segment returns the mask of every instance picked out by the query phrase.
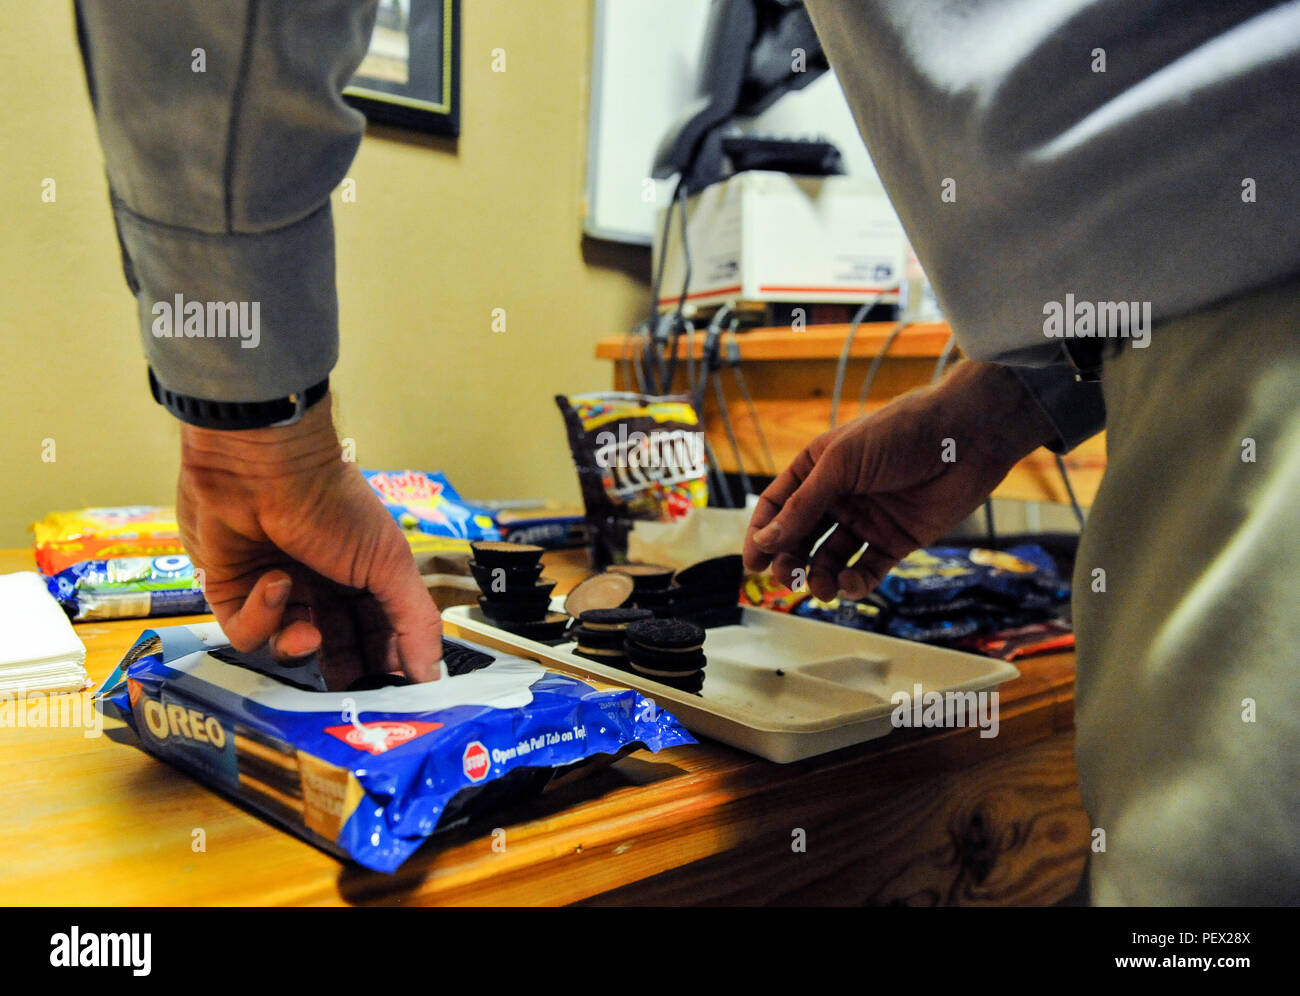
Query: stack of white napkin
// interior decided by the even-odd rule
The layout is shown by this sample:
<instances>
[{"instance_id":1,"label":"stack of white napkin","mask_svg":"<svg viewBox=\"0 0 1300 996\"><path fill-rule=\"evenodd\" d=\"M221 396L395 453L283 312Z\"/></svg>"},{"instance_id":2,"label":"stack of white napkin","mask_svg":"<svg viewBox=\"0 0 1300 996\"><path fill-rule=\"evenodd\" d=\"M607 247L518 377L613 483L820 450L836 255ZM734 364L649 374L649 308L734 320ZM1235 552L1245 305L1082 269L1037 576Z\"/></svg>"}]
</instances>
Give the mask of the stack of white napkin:
<instances>
[{"instance_id":1,"label":"stack of white napkin","mask_svg":"<svg viewBox=\"0 0 1300 996\"><path fill-rule=\"evenodd\" d=\"M86 650L58 602L50 595L41 576L33 571L0 575L0 693L44 691L78 691L90 682L85 666Z\"/></svg>"}]
</instances>

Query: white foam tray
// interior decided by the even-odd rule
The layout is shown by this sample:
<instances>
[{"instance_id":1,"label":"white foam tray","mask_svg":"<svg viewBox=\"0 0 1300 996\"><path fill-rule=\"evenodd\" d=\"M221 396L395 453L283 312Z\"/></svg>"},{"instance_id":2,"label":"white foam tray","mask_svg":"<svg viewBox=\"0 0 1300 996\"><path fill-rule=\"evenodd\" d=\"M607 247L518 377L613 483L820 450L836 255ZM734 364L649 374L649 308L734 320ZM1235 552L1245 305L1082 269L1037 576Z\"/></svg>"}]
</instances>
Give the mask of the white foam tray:
<instances>
[{"instance_id":1,"label":"white foam tray","mask_svg":"<svg viewBox=\"0 0 1300 996\"><path fill-rule=\"evenodd\" d=\"M876 738L891 732L892 695L901 690L912 696L916 684L927 692L989 690L1020 675L1014 666L995 659L943 649L768 610L744 607L741 625L709 628L704 647L708 662L701 696L683 692L652 680L575 655L572 641L553 647L512 634L492 624L477 606L455 606L443 611L443 619L471 641L638 689L674 714L692 733L707 736L779 763L790 763ZM555 598L552 608L562 612L563 598Z\"/></svg>"}]
</instances>

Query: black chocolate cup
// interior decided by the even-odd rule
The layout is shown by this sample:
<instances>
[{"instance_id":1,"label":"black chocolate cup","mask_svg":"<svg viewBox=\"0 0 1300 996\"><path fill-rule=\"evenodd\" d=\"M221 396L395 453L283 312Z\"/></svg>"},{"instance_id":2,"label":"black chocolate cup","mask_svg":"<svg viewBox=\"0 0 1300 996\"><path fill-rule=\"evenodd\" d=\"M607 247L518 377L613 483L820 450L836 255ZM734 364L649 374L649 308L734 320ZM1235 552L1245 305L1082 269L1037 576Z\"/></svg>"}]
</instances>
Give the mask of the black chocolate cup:
<instances>
[{"instance_id":1,"label":"black chocolate cup","mask_svg":"<svg viewBox=\"0 0 1300 996\"><path fill-rule=\"evenodd\" d=\"M495 622L538 622L544 620L549 611L549 598L510 601L490 598L482 595L478 600L481 609L485 616Z\"/></svg>"},{"instance_id":2,"label":"black chocolate cup","mask_svg":"<svg viewBox=\"0 0 1300 996\"><path fill-rule=\"evenodd\" d=\"M475 562L484 567L525 568L540 564L544 549L539 546L509 543L502 541L472 541L470 545L474 555Z\"/></svg>"},{"instance_id":3,"label":"black chocolate cup","mask_svg":"<svg viewBox=\"0 0 1300 996\"><path fill-rule=\"evenodd\" d=\"M739 604L740 596L739 591L696 589L681 588L676 590L672 603L674 616L681 616L704 611L730 608Z\"/></svg>"},{"instance_id":4,"label":"black chocolate cup","mask_svg":"<svg viewBox=\"0 0 1300 996\"><path fill-rule=\"evenodd\" d=\"M549 603L550 596L557 583L555 579L541 578L536 581L524 586L512 588L508 588L504 591L482 590L482 596L494 602L506 602L517 603L544 600Z\"/></svg>"},{"instance_id":5,"label":"black chocolate cup","mask_svg":"<svg viewBox=\"0 0 1300 996\"><path fill-rule=\"evenodd\" d=\"M535 584L544 569L544 565L540 563L531 566L515 568L511 567L488 567L475 560L470 560L468 565L476 582L484 593L495 594L493 587L498 581L504 584L507 591L519 588L527 588Z\"/></svg>"},{"instance_id":6,"label":"black chocolate cup","mask_svg":"<svg viewBox=\"0 0 1300 996\"><path fill-rule=\"evenodd\" d=\"M503 621L501 628L520 636L539 642L559 642L567 639L566 632L571 620L567 614L559 612L549 612L540 620L516 622Z\"/></svg>"},{"instance_id":7,"label":"black chocolate cup","mask_svg":"<svg viewBox=\"0 0 1300 996\"><path fill-rule=\"evenodd\" d=\"M715 608L680 614L674 617L692 622L707 629L733 625L741 625L743 621L743 608L739 604L723 608Z\"/></svg>"},{"instance_id":8,"label":"black chocolate cup","mask_svg":"<svg viewBox=\"0 0 1300 996\"><path fill-rule=\"evenodd\" d=\"M734 590L738 593L743 582L744 574L743 559L738 553L709 559L690 566L677 573L676 580L683 587L694 588Z\"/></svg>"}]
</instances>

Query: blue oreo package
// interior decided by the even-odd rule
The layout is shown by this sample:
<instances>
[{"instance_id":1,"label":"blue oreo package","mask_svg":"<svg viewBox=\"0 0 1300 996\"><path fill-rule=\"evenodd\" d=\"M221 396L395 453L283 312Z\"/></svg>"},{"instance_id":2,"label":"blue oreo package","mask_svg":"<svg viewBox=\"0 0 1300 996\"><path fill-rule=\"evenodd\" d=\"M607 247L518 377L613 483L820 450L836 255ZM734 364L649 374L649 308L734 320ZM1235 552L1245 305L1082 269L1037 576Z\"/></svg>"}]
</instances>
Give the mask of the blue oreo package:
<instances>
[{"instance_id":1,"label":"blue oreo package","mask_svg":"<svg viewBox=\"0 0 1300 996\"><path fill-rule=\"evenodd\" d=\"M445 645L476 669L452 676L428 683L338 693L325 691L316 663L287 670L266 655L236 655L215 623L146 630L96 694L102 711L124 721L138 736L141 747L322 848L379 872L392 873L432 835L461 825L491 809L540 792L557 772L643 745L654 752L695 741L671 714L636 691L584 682L528 660L449 638Z\"/></svg>"}]
</instances>

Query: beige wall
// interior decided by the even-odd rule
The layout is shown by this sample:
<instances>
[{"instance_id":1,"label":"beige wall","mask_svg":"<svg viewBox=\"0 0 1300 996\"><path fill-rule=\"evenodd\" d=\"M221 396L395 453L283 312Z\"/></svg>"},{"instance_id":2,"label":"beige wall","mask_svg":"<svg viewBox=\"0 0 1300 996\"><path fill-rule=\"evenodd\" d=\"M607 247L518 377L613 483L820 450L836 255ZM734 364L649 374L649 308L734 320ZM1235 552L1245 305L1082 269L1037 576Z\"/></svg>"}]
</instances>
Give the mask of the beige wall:
<instances>
[{"instance_id":1,"label":"beige wall","mask_svg":"<svg viewBox=\"0 0 1300 996\"><path fill-rule=\"evenodd\" d=\"M477 0L463 5L462 136L457 144L382 128L369 131L350 175L356 182L356 203L335 202L343 355L334 377L341 431L354 440L362 467L444 469L466 496L577 498L578 491L553 393L606 388L611 374L591 357L595 338L631 326L646 305L647 251L583 242L580 237L590 39L589 0L547 0L547 17L521 16L520 0ZM8 11L3 47L11 88L0 109L0 180L5 190L0 269L0 546L27 545L26 524L52 509L97 504L170 503L177 461L177 427L148 397L131 300L121 275L99 152L76 51L70 3L28 3ZM48 176L57 182L57 202L41 203L41 182ZM492 309L506 309L507 332L491 332ZM506 49L507 72L492 73L490 52ZM42 461L44 440L54 440L54 463Z\"/></svg>"}]
</instances>

